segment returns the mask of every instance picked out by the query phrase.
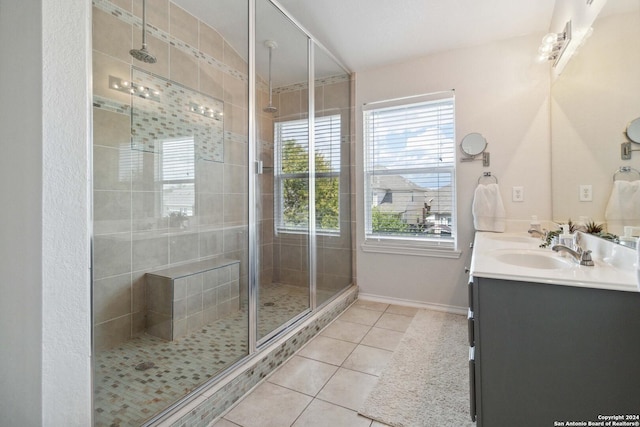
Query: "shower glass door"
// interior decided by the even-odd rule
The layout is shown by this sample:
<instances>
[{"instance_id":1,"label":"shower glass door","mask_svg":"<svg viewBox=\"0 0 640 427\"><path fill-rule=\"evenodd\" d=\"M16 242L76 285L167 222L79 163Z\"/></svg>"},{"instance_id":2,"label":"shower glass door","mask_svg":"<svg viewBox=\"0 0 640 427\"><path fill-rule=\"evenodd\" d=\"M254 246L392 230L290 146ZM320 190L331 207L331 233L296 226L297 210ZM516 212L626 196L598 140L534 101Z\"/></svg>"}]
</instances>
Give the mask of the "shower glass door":
<instances>
[{"instance_id":1,"label":"shower glass door","mask_svg":"<svg viewBox=\"0 0 640 427\"><path fill-rule=\"evenodd\" d=\"M93 246L92 275L94 426L142 425L249 354L248 309L248 177L249 68L248 63L249 1L211 0L207 2L153 1L147 3L147 50L158 60L154 63L143 62L129 52L141 46L142 1L102 0L93 4Z\"/></svg>"},{"instance_id":2,"label":"shower glass door","mask_svg":"<svg viewBox=\"0 0 640 427\"><path fill-rule=\"evenodd\" d=\"M258 342L266 340L310 310L310 213L309 140L309 71L308 62L309 38L268 0L257 0L256 5L256 29L255 36L256 64L256 121L258 142L256 156L258 160L256 194L259 264L257 278L257 326L256 337Z\"/></svg>"}]
</instances>

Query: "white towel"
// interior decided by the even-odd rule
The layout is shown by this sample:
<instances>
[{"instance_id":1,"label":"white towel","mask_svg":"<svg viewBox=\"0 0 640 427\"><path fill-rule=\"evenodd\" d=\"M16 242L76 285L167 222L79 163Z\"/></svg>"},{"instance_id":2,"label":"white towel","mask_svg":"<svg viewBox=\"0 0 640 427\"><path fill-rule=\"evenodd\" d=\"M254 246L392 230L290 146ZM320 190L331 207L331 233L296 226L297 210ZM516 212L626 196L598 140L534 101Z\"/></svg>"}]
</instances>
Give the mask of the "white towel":
<instances>
[{"instance_id":1,"label":"white towel","mask_svg":"<svg viewBox=\"0 0 640 427\"><path fill-rule=\"evenodd\" d=\"M497 183L487 184L479 184L475 191L472 209L474 220L474 226L477 231L505 232L506 215L503 203Z\"/></svg>"},{"instance_id":2,"label":"white towel","mask_svg":"<svg viewBox=\"0 0 640 427\"><path fill-rule=\"evenodd\" d=\"M625 181L619 180L614 182L612 190L608 204L605 212L605 216L607 223L607 231L614 234L622 235L624 231L624 226L640 226L640 180L632 181Z\"/></svg>"}]
</instances>

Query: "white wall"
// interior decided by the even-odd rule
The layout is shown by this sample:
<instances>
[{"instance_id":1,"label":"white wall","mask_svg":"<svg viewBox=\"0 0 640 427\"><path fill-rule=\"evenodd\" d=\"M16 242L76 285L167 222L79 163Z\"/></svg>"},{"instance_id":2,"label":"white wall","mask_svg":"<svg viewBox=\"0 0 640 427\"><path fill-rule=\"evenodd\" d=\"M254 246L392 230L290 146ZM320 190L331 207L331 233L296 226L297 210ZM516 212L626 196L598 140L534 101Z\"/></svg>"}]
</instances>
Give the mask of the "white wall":
<instances>
[{"instance_id":1,"label":"white wall","mask_svg":"<svg viewBox=\"0 0 640 427\"><path fill-rule=\"evenodd\" d=\"M471 205L478 178L485 171L489 171L498 178L508 219L522 220L522 226L527 227L530 215L536 214L542 219L551 218L549 108L549 65L537 63L535 58L542 34L480 46L441 53L407 62L359 73L356 77L357 163L357 278L361 293L374 296L395 298L417 303L462 307L467 305L467 276L463 271L470 261L469 245L473 238ZM456 137L458 141L467 133L480 132L487 138L492 166L483 169L481 161L457 163L457 204L460 259L451 259L417 256L406 256L363 252L361 246L364 240L363 185L362 104L370 102L438 91L455 88L456 98ZM512 186L524 186L525 202L515 203L511 201Z\"/></svg>"},{"instance_id":2,"label":"white wall","mask_svg":"<svg viewBox=\"0 0 640 427\"><path fill-rule=\"evenodd\" d=\"M82 0L47 0L24 2L0 0L0 35L2 60L0 64L0 91L3 101L0 105L0 140L2 144L0 191L4 201L0 216L2 235L0 242L0 325L0 412L3 426L86 426L91 424L89 237L89 160L90 100L89 69L91 24L90 20L91 2Z\"/></svg>"}]
</instances>

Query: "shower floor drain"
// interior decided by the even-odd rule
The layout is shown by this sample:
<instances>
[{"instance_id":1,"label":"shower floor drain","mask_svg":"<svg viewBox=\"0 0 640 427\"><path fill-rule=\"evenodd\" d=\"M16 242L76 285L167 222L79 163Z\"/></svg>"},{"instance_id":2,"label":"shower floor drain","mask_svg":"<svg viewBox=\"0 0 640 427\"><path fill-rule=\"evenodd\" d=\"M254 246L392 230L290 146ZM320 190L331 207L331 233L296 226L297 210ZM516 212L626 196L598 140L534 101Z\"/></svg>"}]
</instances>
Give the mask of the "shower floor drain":
<instances>
[{"instance_id":1,"label":"shower floor drain","mask_svg":"<svg viewBox=\"0 0 640 427\"><path fill-rule=\"evenodd\" d=\"M275 306L275 302L267 302L262 305L264 306Z\"/></svg>"},{"instance_id":2,"label":"shower floor drain","mask_svg":"<svg viewBox=\"0 0 640 427\"><path fill-rule=\"evenodd\" d=\"M135 366L135 369L139 371L144 371L149 369L155 367L155 364L152 362L143 362Z\"/></svg>"}]
</instances>

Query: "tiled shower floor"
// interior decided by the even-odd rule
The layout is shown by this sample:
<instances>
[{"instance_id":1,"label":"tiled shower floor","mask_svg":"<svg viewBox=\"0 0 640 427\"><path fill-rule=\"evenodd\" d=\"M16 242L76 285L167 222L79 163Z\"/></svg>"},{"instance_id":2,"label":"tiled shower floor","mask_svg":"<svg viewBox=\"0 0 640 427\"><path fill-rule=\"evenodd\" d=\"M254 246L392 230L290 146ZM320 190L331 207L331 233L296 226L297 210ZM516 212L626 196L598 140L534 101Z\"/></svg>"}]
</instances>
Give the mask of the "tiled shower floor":
<instances>
[{"instance_id":1,"label":"tiled shower floor","mask_svg":"<svg viewBox=\"0 0 640 427\"><path fill-rule=\"evenodd\" d=\"M172 343L147 335L137 337L117 347L95 354L94 373L94 395L95 427L137 426L247 354L248 317L245 303L238 313L205 326L199 331ZM262 337L304 310L308 307L308 290L301 287L278 284L262 285L260 292L258 337ZM144 363L154 365L146 370L137 370L136 366Z\"/></svg>"}]
</instances>

